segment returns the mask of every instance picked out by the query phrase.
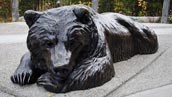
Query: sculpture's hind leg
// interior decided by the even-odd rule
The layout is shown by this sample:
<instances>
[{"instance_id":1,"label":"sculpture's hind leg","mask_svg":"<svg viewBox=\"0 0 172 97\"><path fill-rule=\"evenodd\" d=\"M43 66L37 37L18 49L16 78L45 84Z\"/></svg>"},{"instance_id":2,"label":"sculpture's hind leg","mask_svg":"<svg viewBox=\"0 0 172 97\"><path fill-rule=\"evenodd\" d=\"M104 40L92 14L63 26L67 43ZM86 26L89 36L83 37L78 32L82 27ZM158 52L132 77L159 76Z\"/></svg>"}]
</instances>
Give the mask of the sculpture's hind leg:
<instances>
[{"instance_id":1,"label":"sculpture's hind leg","mask_svg":"<svg viewBox=\"0 0 172 97\"><path fill-rule=\"evenodd\" d=\"M140 54L150 54L156 52L158 48L158 43L157 36L154 32L154 31L149 28L148 27L141 24L133 21L129 18L125 16L119 14L115 14L116 19L118 22L119 23L128 29L132 35L134 39L133 41L134 43L136 52Z\"/></svg>"},{"instance_id":2,"label":"sculpture's hind leg","mask_svg":"<svg viewBox=\"0 0 172 97\"><path fill-rule=\"evenodd\" d=\"M138 29L138 30L135 31L136 34L133 34L135 39L135 46L137 49L139 54L148 54L155 53L157 51L158 47L158 42L156 34L155 35L154 31L143 25L140 25Z\"/></svg>"}]
</instances>

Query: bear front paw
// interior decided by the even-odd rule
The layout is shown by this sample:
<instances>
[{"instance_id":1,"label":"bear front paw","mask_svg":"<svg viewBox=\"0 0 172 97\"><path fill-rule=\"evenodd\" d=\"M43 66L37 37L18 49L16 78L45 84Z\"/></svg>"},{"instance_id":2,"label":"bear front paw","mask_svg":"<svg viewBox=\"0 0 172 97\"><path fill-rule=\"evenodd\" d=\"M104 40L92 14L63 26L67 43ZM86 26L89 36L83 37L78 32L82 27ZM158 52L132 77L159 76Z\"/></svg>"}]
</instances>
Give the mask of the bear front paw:
<instances>
[{"instance_id":1,"label":"bear front paw","mask_svg":"<svg viewBox=\"0 0 172 97\"><path fill-rule=\"evenodd\" d=\"M63 88L62 82L63 82L61 78L56 75L52 74L48 72L42 75L38 78L37 83L39 86L42 86L47 90L51 92L53 92L57 93L61 92L62 86Z\"/></svg>"},{"instance_id":2,"label":"bear front paw","mask_svg":"<svg viewBox=\"0 0 172 97\"><path fill-rule=\"evenodd\" d=\"M24 70L20 72L19 71L14 73L11 77L11 81L16 84L24 85L25 84L29 84L30 82L30 81L32 74L32 70Z\"/></svg>"}]
</instances>

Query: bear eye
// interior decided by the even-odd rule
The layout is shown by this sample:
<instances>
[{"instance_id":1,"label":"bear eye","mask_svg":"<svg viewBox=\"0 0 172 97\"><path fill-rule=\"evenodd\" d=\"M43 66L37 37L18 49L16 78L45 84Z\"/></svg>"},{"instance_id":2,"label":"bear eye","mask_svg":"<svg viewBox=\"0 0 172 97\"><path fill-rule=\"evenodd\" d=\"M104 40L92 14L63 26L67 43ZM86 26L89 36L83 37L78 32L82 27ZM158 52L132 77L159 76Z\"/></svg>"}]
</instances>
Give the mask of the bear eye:
<instances>
[{"instance_id":1,"label":"bear eye","mask_svg":"<svg viewBox=\"0 0 172 97\"><path fill-rule=\"evenodd\" d=\"M81 30L80 29L76 29L73 31L72 32L69 36L68 46L67 47L71 50L73 51L74 50L77 48L80 48L78 47L82 46L83 42L83 34Z\"/></svg>"},{"instance_id":2,"label":"bear eye","mask_svg":"<svg viewBox=\"0 0 172 97\"><path fill-rule=\"evenodd\" d=\"M48 48L50 48L54 47L54 43L52 41L48 41L46 44L47 49Z\"/></svg>"},{"instance_id":3,"label":"bear eye","mask_svg":"<svg viewBox=\"0 0 172 97\"><path fill-rule=\"evenodd\" d=\"M70 40L69 38L68 47L71 51L72 51L79 47L80 45L79 41L77 39L73 38L71 38Z\"/></svg>"},{"instance_id":4,"label":"bear eye","mask_svg":"<svg viewBox=\"0 0 172 97\"><path fill-rule=\"evenodd\" d=\"M75 45L76 39L75 38L71 38L69 41L69 46L71 47Z\"/></svg>"},{"instance_id":5,"label":"bear eye","mask_svg":"<svg viewBox=\"0 0 172 97\"><path fill-rule=\"evenodd\" d=\"M55 46L55 42L52 40L48 40L44 41L42 45L46 48L53 48Z\"/></svg>"}]
</instances>

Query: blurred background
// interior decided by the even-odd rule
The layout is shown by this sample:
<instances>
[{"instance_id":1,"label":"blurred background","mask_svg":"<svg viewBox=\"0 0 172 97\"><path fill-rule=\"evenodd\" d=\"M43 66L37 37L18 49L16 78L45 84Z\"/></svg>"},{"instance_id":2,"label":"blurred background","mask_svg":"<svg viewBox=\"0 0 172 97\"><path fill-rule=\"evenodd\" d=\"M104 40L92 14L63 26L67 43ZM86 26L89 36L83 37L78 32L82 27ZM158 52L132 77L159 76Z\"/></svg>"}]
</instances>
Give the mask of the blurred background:
<instances>
[{"instance_id":1,"label":"blurred background","mask_svg":"<svg viewBox=\"0 0 172 97\"><path fill-rule=\"evenodd\" d=\"M68 5L75 4L84 4L89 6L93 8L98 12L100 13L107 12L115 12L124 14L130 16L132 16L132 18L141 22L157 22L172 23L172 6L172 2L169 1L171 0L0 0L0 22L9 22L14 21L12 22L19 21L23 21L23 17L22 17L25 11L30 9L39 11L43 11L51 8ZM165 18L162 17L164 16Z\"/></svg>"}]
</instances>

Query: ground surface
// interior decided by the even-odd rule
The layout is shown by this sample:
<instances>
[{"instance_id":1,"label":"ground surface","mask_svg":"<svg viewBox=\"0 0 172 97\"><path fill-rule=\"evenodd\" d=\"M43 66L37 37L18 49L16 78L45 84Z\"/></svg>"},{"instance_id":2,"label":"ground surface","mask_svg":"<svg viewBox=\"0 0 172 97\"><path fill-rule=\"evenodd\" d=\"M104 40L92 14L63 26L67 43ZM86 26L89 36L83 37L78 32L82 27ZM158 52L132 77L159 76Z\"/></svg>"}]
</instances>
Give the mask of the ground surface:
<instances>
[{"instance_id":1,"label":"ground surface","mask_svg":"<svg viewBox=\"0 0 172 97\"><path fill-rule=\"evenodd\" d=\"M116 75L114 78L105 84L99 87L87 90L77 91L66 93L56 94L45 91L42 87L38 87L36 84L24 86L14 85L10 80L10 76L14 71L18 65L21 57L27 50L25 41L27 36L27 32L28 28L24 23L19 22L19 23L0 24L0 96L3 97L172 97L172 40L172 25L166 24L144 24L154 29L158 35L159 45L159 49L157 53L149 55L137 55L128 60L120 62L114 64Z\"/></svg>"}]
</instances>

